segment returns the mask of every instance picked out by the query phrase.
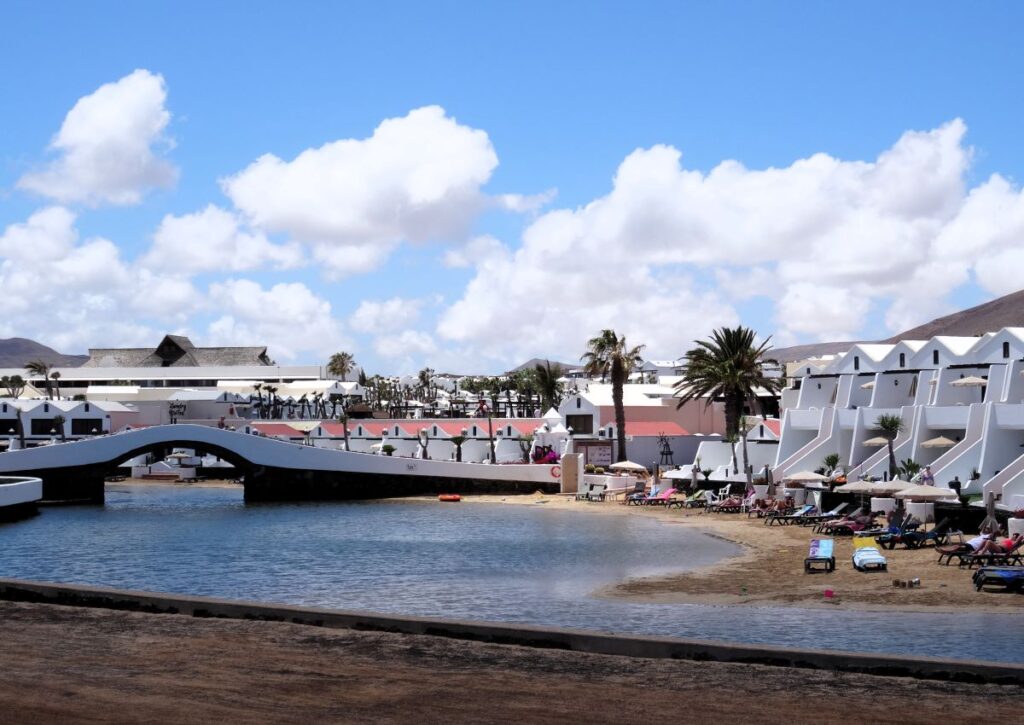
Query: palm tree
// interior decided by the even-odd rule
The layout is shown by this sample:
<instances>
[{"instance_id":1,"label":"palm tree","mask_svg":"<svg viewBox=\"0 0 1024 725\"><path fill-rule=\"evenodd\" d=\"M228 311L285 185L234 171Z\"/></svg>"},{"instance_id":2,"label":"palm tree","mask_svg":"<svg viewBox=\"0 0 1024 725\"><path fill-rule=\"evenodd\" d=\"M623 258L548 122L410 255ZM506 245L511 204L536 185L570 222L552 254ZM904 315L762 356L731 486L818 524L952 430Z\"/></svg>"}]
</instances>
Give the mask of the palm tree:
<instances>
[{"instance_id":1,"label":"palm tree","mask_svg":"<svg viewBox=\"0 0 1024 725\"><path fill-rule=\"evenodd\" d=\"M696 341L697 347L686 353L683 377L673 386L679 394L677 409L693 400L705 399L705 406L709 408L716 399L725 401L726 437L739 436L744 405L749 400L755 398L758 387L773 392L781 388L781 379L767 377L763 369L764 363L775 362L764 357L769 349L770 337L759 345L755 344L754 330L740 326L735 328L722 328L714 331L710 340Z\"/></svg>"},{"instance_id":2,"label":"palm tree","mask_svg":"<svg viewBox=\"0 0 1024 725\"><path fill-rule=\"evenodd\" d=\"M347 375L354 369L355 363L353 356L347 352L337 352L330 357L327 367L328 374L339 378L343 381L346 381Z\"/></svg>"},{"instance_id":3,"label":"palm tree","mask_svg":"<svg viewBox=\"0 0 1024 725\"><path fill-rule=\"evenodd\" d=\"M5 390L8 397L15 399L19 398L24 391L26 384L25 380L19 375L9 376L5 375L0 378L0 384Z\"/></svg>"},{"instance_id":4,"label":"palm tree","mask_svg":"<svg viewBox=\"0 0 1024 725\"><path fill-rule=\"evenodd\" d=\"M774 361L764 357L770 349L770 337L757 345L754 330L741 326L734 328L724 327L713 331L711 339L695 341L697 346L686 353L683 377L673 386L679 395L677 409L693 400L704 399L704 407L710 407L715 400L725 400L726 440L743 438L744 467L749 479L750 471L745 438L749 428L743 424L743 409L748 400L756 400L759 387L773 393L781 388L781 378L770 378L764 373L763 365Z\"/></svg>"},{"instance_id":5,"label":"palm tree","mask_svg":"<svg viewBox=\"0 0 1024 725\"><path fill-rule=\"evenodd\" d=\"M587 344L589 350L580 359L585 363L584 372L591 377L600 375L602 380L607 376L611 377L613 403L615 411L618 449L617 461L627 461L626 450L625 417L623 398L623 387L634 367L638 364L644 344L631 348L627 347L625 336L619 337L613 330L605 329L600 335L589 340Z\"/></svg>"},{"instance_id":6,"label":"palm tree","mask_svg":"<svg viewBox=\"0 0 1024 725\"><path fill-rule=\"evenodd\" d=\"M905 428L904 422L900 416L895 414L882 414L876 420L876 427L881 431L881 436L885 438L887 442L889 461L889 478L896 478L898 468L894 451L894 441Z\"/></svg>"},{"instance_id":7,"label":"palm tree","mask_svg":"<svg viewBox=\"0 0 1024 725\"><path fill-rule=\"evenodd\" d=\"M563 384L558 380L563 376L564 372L560 365L556 363L553 367L549 361L545 361L544 365L539 363L535 365L534 376L542 401L544 412L551 408L555 408L561 401L563 393Z\"/></svg>"},{"instance_id":8,"label":"palm tree","mask_svg":"<svg viewBox=\"0 0 1024 725\"><path fill-rule=\"evenodd\" d=\"M462 447L468 438L466 429L462 429L461 434L450 437L450 441L455 447L456 462L462 462Z\"/></svg>"},{"instance_id":9,"label":"palm tree","mask_svg":"<svg viewBox=\"0 0 1024 725\"><path fill-rule=\"evenodd\" d=\"M36 375L42 377L46 386L49 400L53 398L53 391L50 374L51 370L51 366L43 361L38 360L28 362L25 366L26 371L31 375Z\"/></svg>"}]
</instances>

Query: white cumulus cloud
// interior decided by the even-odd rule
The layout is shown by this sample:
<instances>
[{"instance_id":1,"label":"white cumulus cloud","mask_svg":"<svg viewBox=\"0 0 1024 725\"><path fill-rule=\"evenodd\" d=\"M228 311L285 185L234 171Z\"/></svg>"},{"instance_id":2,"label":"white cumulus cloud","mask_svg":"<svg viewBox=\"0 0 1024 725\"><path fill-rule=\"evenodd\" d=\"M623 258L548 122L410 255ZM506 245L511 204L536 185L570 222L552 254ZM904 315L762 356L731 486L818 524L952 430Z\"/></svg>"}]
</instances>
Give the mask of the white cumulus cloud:
<instances>
[{"instance_id":1,"label":"white cumulus cloud","mask_svg":"<svg viewBox=\"0 0 1024 725\"><path fill-rule=\"evenodd\" d=\"M17 183L20 188L66 203L130 205L138 203L148 189L173 185L177 177L177 170L154 150L169 145L169 139L163 134L171 116L165 107L166 89L163 77L140 69L112 83L105 84L91 94L80 99L67 114L60 129L49 146L57 157L43 169L25 174Z\"/></svg>"},{"instance_id":2,"label":"white cumulus cloud","mask_svg":"<svg viewBox=\"0 0 1024 725\"><path fill-rule=\"evenodd\" d=\"M304 261L302 250L295 244L278 245L269 241L264 234L249 232L241 228L235 215L211 204L199 212L180 216L168 215L164 217L154 235L153 245L142 261L145 265L168 273L185 275L215 271L243 271L268 266L280 270L300 266Z\"/></svg>"},{"instance_id":3,"label":"white cumulus cloud","mask_svg":"<svg viewBox=\"0 0 1024 725\"><path fill-rule=\"evenodd\" d=\"M244 279L230 279L212 284L209 291L211 305L224 313L209 325L204 338L208 343L222 345L238 345L267 344L273 357L291 362L303 355L324 360L333 352L352 347L344 335L340 323L333 317L331 304L301 283L280 283L266 289L256 282Z\"/></svg>"},{"instance_id":4,"label":"white cumulus cloud","mask_svg":"<svg viewBox=\"0 0 1024 725\"><path fill-rule=\"evenodd\" d=\"M380 265L400 241L420 241L460 235L487 202L481 191L499 161L486 132L460 124L437 105L412 110L407 116L384 120L369 138L337 140L305 151L289 162L267 153L241 172L222 181L224 191L252 224L269 232L284 232L291 238L314 246L314 257L337 276L366 272Z\"/></svg>"},{"instance_id":5,"label":"white cumulus cloud","mask_svg":"<svg viewBox=\"0 0 1024 725\"><path fill-rule=\"evenodd\" d=\"M122 258L119 248L111 241L100 237L81 240L75 225L75 214L61 207L51 207L35 212L25 222L9 225L0 236L0 289L4 290L6 315L0 323L0 336L24 336L43 341L63 351L83 351L90 346L151 344L167 327L184 325L204 304L203 296L187 280L171 278L136 268Z\"/></svg>"},{"instance_id":6,"label":"white cumulus cloud","mask_svg":"<svg viewBox=\"0 0 1024 725\"><path fill-rule=\"evenodd\" d=\"M519 248L507 249L490 241L447 253L448 266L474 265L476 273L462 296L440 319L438 333L447 340L480 346L487 355L578 354L586 338L599 329L613 327L636 342L651 343L652 353L675 357L718 324L738 319L732 302L766 296L783 340L856 336L873 310L882 310L893 329L927 320L973 269L985 288L1000 292L1015 284L994 260L975 262L964 249L1013 250L1010 240L1021 238L1021 192L998 178L967 194L965 178L973 153L964 143L966 125L958 119L930 131L908 131L873 161L845 161L820 153L782 168L749 169L736 161L724 161L707 173L684 168L680 150L664 145L633 151L617 168L610 192L579 208L550 210L526 227ZM1009 264L1015 251L1005 251Z\"/></svg>"}]
</instances>

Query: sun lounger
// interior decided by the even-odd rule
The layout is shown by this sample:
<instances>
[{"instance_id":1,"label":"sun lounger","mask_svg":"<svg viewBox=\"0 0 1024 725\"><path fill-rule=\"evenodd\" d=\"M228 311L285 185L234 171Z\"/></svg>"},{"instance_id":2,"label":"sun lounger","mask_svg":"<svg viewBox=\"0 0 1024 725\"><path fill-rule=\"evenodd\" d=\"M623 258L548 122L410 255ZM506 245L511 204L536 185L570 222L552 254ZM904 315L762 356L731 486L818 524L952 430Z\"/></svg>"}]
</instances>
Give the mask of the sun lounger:
<instances>
[{"instance_id":1,"label":"sun lounger","mask_svg":"<svg viewBox=\"0 0 1024 725\"><path fill-rule=\"evenodd\" d=\"M628 505L636 505L639 500L645 497L645 491L646 485L644 481L637 481L634 486L633 490L627 493L622 503Z\"/></svg>"},{"instance_id":2,"label":"sun lounger","mask_svg":"<svg viewBox=\"0 0 1024 725\"><path fill-rule=\"evenodd\" d=\"M722 499L720 499L713 504L709 504L706 510L710 512L716 512L737 513L741 510L743 503L742 499L732 496Z\"/></svg>"},{"instance_id":3,"label":"sun lounger","mask_svg":"<svg viewBox=\"0 0 1024 725\"><path fill-rule=\"evenodd\" d=\"M936 546L935 549L939 554L937 562L939 564L949 565L953 558L960 558L961 556L972 555L975 549L967 543L963 542L961 543Z\"/></svg>"},{"instance_id":4,"label":"sun lounger","mask_svg":"<svg viewBox=\"0 0 1024 725\"><path fill-rule=\"evenodd\" d=\"M852 562L855 569L862 572L873 571L887 571L887 561L876 546L874 540L870 537L857 537L855 540L855 549L852 558Z\"/></svg>"},{"instance_id":5,"label":"sun lounger","mask_svg":"<svg viewBox=\"0 0 1024 725\"><path fill-rule=\"evenodd\" d=\"M592 502L603 501L605 497L605 492L607 488L606 484L600 483L592 485L593 486L586 496L586 500Z\"/></svg>"},{"instance_id":6,"label":"sun lounger","mask_svg":"<svg viewBox=\"0 0 1024 725\"><path fill-rule=\"evenodd\" d=\"M690 508L704 506L705 490L698 490L688 497L680 498L672 498L665 504L667 508L677 507L680 508Z\"/></svg>"},{"instance_id":7,"label":"sun lounger","mask_svg":"<svg viewBox=\"0 0 1024 725\"><path fill-rule=\"evenodd\" d=\"M842 512L849 505L846 503L841 503L830 511L818 514L809 514L803 517L798 523L803 526L818 524L825 521L834 520L840 518Z\"/></svg>"},{"instance_id":8,"label":"sun lounger","mask_svg":"<svg viewBox=\"0 0 1024 725\"><path fill-rule=\"evenodd\" d=\"M654 496L649 496L640 500L640 504L653 506L666 505L670 501L672 496L678 492L675 488L670 488Z\"/></svg>"},{"instance_id":9,"label":"sun lounger","mask_svg":"<svg viewBox=\"0 0 1024 725\"><path fill-rule=\"evenodd\" d=\"M807 557L804 561L804 568L806 574L818 570L814 568L823 564L825 572L831 572L835 570L834 546L834 539L812 539L810 543L809 552Z\"/></svg>"},{"instance_id":10,"label":"sun lounger","mask_svg":"<svg viewBox=\"0 0 1024 725\"><path fill-rule=\"evenodd\" d=\"M972 568L976 565L987 566L1008 566L1024 564L1022 557L1021 548L1024 543L1024 538L1008 551L1002 552L988 552L980 554L970 553L953 554L959 558L959 565Z\"/></svg>"},{"instance_id":11,"label":"sun lounger","mask_svg":"<svg viewBox=\"0 0 1024 725\"><path fill-rule=\"evenodd\" d=\"M639 488L639 491L636 491L626 497L626 506L639 506L649 496L657 496L658 492L658 488L656 485L651 487L649 495L643 493L643 488Z\"/></svg>"},{"instance_id":12,"label":"sun lounger","mask_svg":"<svg viewBox=\"0 0 1024 725\"><path fill-rule=\"evenodd\" d=\"M595 484L591 483L584 482L580 484L575 500L586 500L590 492L593 488Z\"/></svg>"},{"instance_id":13,"label":"sun lounger","mask_svg":"<svg viewBox=\"0 0 1024 725\"><path fill-rule=\"evenodd\" d=\"M813 529L815 533L828 533L830 529L836 526L848 523L859 517L864 515L864 511L863 507L859 507L844 517L837 517L820 521L815 524Z\"/></svg>"},{"instance_id":14,"label":"sun lounger","mask_svg":"<svg viewBox=\"0 0 1024 725\"><path fill-rule=\"evenodd\" d=\"M878 543L886 548L892 549L898 544L902 544L909 549L919 548L929 542L935 545L941 545L946 541L952 522L947 518L942 521L930 531L922 532L916 530L910 530L892 535L883 535L878 538ZM882 539L887 536L891 537L884 543Z\"/></svg>"},{"instance_id":15,"label":"sun lounger","mask_svg":"<svg viewBox=\"0 0 1024 725\"><path fill-rule=\"evenodd\" d=\"M981 591L986 586L1000 586L1009 591L1024 592L1024 567L990 567L986 566L979 569L974 573L972 579L977 591Z\"/></svg>"},{"instance_id":16,"label":"sun lounger","mask_svg":"<svg viewBox=\"0 0 1024 725\"><path fill-rule=\"evenodd\" d=\"M804 516L812 512L816 508L812 505L808 504L801 507L792 513L787 515L770 515L765 518L765 525L786 525L794 523Z\"/></svg>"}]
</instances>

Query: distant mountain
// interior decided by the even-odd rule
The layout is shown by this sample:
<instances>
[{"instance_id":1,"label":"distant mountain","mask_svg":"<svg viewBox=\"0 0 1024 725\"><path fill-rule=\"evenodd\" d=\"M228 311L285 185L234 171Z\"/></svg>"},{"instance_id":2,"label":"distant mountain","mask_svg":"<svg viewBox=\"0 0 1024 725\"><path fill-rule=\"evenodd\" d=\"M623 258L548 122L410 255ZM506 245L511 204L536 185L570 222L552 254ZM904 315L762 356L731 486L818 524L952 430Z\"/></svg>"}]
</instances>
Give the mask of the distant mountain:
<instances>
[{"instance_id":1,"label":"distant mountain","mask_svg":"<svg viewBox=\"0 0 1024 725\"><path fill-rule=\"evenodd\" d=\"M893 343L903 340L926 340L935 336L977 336L1006 327L1024 327L1024 289L971 308L945 316L903 332L884 341L886 343Z\"/></svg>"},{"instance_id":2,"label":"distant mountain","mask_svg":"<svg viewBox=\"0 0 1024 725\"><path fill-rule=\"evenodd\" d=\"M534 358L506 372L505 375L510 375L516 372L526 369L533 370L537 364L544 364L550 361L552 367L557 365L562 367L563 371L567 372L572 369L576 369L582 366L582 363L565 363L552 360L548 361L540 358Z\"/></svg>"},{"instance_id":3,"label":"distant mountain","mask_svg":"<svg viewBox=\"0 0 1024 725\"><path fill-rule=\"evenodd\" d=\"M936 336L954 336L971 337L998 330L1005 327L1024 327L1024 289L996 299L946 316L941 317L878 342L882 344L892 344L904 340L927 340ZM783 363L846 351L858 341L844 341L806 344L770 350L769 356Z\"/></svg>"},{"instance_id":4,"label":"distant mountain","mask_svg":"<svg viewBox=\"0 0 1024 725\"><path fill-rule=\"evenodd\" d=\"M813 343L780 348L773 348L768 351L766 357L782 363L797 361L848 351L851 346L858 344L857 341L847 341L845 342L833 342Z\"/></svg>"},{"instance_id":5,"label":"distant mountain","mask_svg":"<svg viewBox=\"0 0 1024 725\"><path fill-rule=\"evenodd\" d=\"M88 359L88 355L71 355L59 353L51 348L35 341L23 338L11 338L9 339L0 339L0 368L23 368L28 362L40 360L56 367L79 367Z\"/></svg>"}]
</instances>

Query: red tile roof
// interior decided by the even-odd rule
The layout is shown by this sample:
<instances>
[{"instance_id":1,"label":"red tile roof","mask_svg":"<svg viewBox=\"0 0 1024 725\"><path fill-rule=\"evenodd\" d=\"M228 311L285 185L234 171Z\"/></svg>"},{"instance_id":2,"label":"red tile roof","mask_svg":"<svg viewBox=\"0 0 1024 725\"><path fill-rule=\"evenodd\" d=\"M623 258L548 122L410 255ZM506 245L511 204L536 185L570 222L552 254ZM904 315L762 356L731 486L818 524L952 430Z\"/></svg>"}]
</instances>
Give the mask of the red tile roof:
<instances>
[{"instance_id":1,"label":"red tile roof","mask_svg":"<svg viewBox=\"0 0 1024 725\"><path fill-rule=\"evenodd\" d=\"M268 437L274 437L294 439L300 439L305 436L304 432L297 429L285 423L255 422L250 424L253 429Z\"/></svg>"},{"instance_id":2,"label":"red tile roof","mask_svg":"<svg viewBox=\"0 0 1024 725\"><path fill-rule=\"evenodd\" d=\"M627 421L625 425L627 436L656 436L660 435L673 436L681 436L690 435L687 431L675 422L667 421Z\"/></svg>"}]
</instances>

